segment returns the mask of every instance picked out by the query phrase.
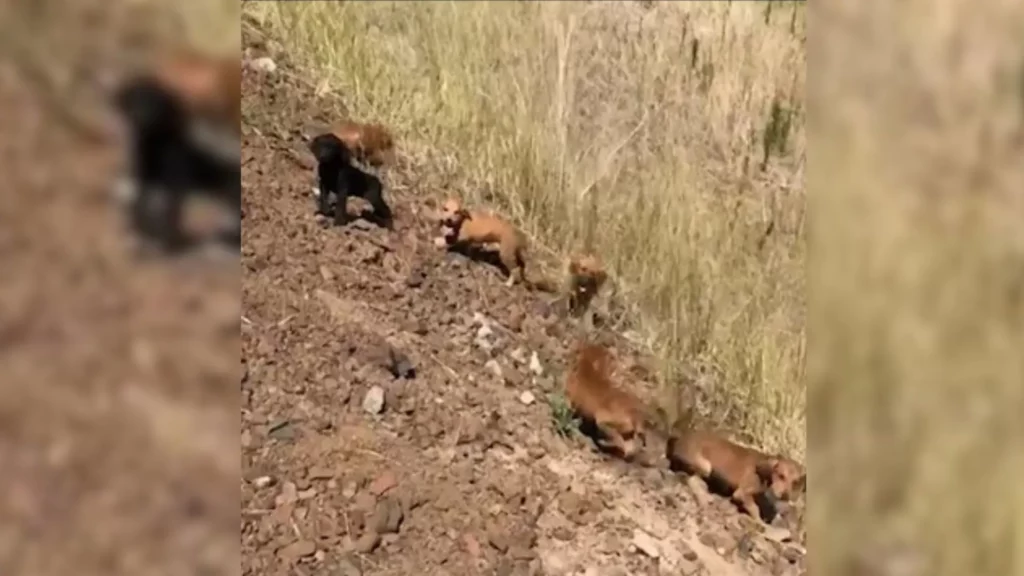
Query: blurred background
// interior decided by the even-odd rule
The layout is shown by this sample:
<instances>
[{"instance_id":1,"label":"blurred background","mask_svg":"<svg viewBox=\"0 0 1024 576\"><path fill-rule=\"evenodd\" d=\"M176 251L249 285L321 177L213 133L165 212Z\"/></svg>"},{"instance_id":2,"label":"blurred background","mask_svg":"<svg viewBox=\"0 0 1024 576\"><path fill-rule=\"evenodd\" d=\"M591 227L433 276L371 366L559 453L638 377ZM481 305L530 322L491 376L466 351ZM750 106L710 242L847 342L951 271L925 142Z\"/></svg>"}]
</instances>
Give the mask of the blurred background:
<instances>
[{"instance_id":1,"label":"blurred background","mask_svg":"<svg viewBox=\"0 0 1024 576\"><path fill-rule=\"evenodd\" d=\"M808 145L813 151L807 180L811 190L808 458L811 466L810 557L814 574L1024 574L1022 408L1024 404L1024 45L1024 6L1014 2L960 2L941 0L894 3L811 3Z\"/></svg>"},{"instance_id":2,"label":"blurred background","mask_svg":"<svg viewBox=\"0 0 1024 576\"><path fill-rule=\"evenodd\" d=\"M189 47L211 52L239 51L239 3L227 1L52 1L0 3L0 359L0 575L238 574L238 479L239 277L237 259L184 258L165 262L137 257L112 190L123 164L122 137L106 96L122 74L170 48Z\"/></svg>"}]
</instances>

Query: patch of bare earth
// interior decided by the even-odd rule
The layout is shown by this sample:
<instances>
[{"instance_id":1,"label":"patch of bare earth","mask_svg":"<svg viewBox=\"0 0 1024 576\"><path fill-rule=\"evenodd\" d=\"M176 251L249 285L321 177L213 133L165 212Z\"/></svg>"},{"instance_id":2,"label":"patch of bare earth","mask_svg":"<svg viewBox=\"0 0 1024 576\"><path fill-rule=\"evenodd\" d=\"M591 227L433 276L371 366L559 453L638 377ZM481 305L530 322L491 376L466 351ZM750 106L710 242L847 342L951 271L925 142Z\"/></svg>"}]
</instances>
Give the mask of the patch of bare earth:
<instances>
[{"instance_id":1,"label":"patch of bare earth","mask_svg":"<svg viewBox=\"0 0 1024 576\"><path fill-rule=\"evenodd\" d=\"M438 251L424 198L432 193L420 168L394 169L385 174L386 194L396 213L396 229L390 232L359 220L343 228L322 228L314 218L312 165L299 134L311 122L324 122L313 89L297 79L283 54L273 54L277 71L247 71L244 78L243 175L243 428L242 537L244 573L263 576L293 574L588 574L683 574L736 575L802 574L802 548L750 527L729 503L716 501L700 507L691 492L665 469L630 466L595 453L588 442L557 436L545 398L558 390L575 329L553 312L550 302L522 287L506 288L495 269ZM627 365L638 360L621 339L608 335ZM243 41L260 57L262 48L247 33Z\"/></svg>"}]
</instances>

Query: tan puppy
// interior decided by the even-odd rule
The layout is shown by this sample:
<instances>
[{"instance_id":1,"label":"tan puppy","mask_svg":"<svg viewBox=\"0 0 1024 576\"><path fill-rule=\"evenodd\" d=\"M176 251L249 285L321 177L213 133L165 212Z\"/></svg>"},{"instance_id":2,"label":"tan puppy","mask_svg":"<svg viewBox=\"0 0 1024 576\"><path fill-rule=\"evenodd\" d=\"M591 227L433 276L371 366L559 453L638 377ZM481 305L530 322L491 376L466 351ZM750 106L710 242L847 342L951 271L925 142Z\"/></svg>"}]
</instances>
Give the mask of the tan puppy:
<instances>
[{"instance_id":1,"label":"tan puppy","mask_svg":"<svg viewBox=\"0 0 1024 576\"><path fill-rule=\"evenodd\" d=\"M505 284L510 287L517 280L526 283L525 265L526 237L510 223L495 215L477 211L470 211L464 208L460 201L454 198L448 198L442 206L440 222L446 230L445 239L448 245L471 245L479 247L489 244L498 244L498 253L500 260L510 274Z\"/></svg>"},{"instance_id":2,"label":"tan puppy","mask_svg":"<svg viewBox=\"0 0 1024 576\"><path fill-rule=\"evenodd\" d=\"M714 432L691 429L692 409L683 418L684 422L676 426L666 445L666 455L673 469L681 469L684 473L698 475L707 482L712 481L724 483L731 492L731 499L756 519L762 519L760 510L755 500L756 495L764 493L780 500L790 500L794 492L804 488L806 481L806 473L798 463L780 455L768 455L754 449L734 443Z\"/></svg>"},{"instance_id":3,"label":"tan puppy","mask_svg":"<svg viewBox=\"0 0 1024 576\"><path fill-rule=\"evenodd\" d=\"M379 124L363 124L352 121L345 121L331 128L331 133L338 137L350 149L357 160L373 166L379 166L393 161L394 147L394 140L390 132L383 126Z\"/></svg>"},{"instance_id":4,"label":"tan puppy","mask_svg":"<svg viewBox=\"0 0 1024 576\"><path fill-rule=\"evenodd\" d=\"M189 112L206 120L229 127L235 132L240 132L241 90L241 63L238 57L213 56L190 50L184 50L173 54L158 63L153 72L154 79L177 97Z\"/></svg>"},{"instance_id":5,"label":"tan puppy","mask_svg":"<svg viewBox=\"0 0 1024 576\"><path fill-rule=\"evenodd\" d=\"M580 256L578 255L571 259L568 267L570 276L569 293L569 303L570 311L575 315L588 309L591 302L607 279L607 274L598 258L590 254Z\"/></svg>"},{"instance_id":6,"label":"tan puppy","mask_svg":"<svg viewBox=\"0 0 1024 576\"><path fill-rule=\"evenodd\" d=\"M616 387L611 378L613 363L611 353L603 346L581 342L577 347L574 365L566 380L566 396L572 408L586 421L593 424L597 430L619 453L625 460L632 460L643 447L646 421L644 407L640 400L630 392Z\"/></svg>"}]
</instances>

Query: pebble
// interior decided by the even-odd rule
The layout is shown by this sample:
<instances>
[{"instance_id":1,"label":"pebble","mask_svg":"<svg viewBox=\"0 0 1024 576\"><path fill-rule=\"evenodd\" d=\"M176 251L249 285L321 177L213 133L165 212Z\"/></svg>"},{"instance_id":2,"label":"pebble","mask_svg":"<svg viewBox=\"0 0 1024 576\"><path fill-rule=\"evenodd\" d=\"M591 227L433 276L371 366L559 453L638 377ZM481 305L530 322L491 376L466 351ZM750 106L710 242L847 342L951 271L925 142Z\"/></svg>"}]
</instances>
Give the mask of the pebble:
<instances>
[{"instance_id":1,"label":"pebble","mask_svg":"<svg viewBox=\"0 0 1024 576\"><path fill-rule=\"evenodd\" d=\"M498 362L494 359L490 359L485 363L484 367L487 369L497 377L499 378L503 378L503 372L502 368Z\"/></svg>"},{"instance_id":2,"label":"pebble","mask_svg":"<svg viewBox=\"0 0 1024 576\"><path fill-rule=\"evenodd\" d=\"M660 555L660 550L658 546L658 543L652 536L641 530L635 528L632 543L640 552L652 558L658 558Z\"/></svg>"},{"instance_id":3,"label":"pebble","mask_svg":"<svg viewBox=\"0 0 1024 576\"><path fill-rule=\"evenodd\" d=\"M273 479L269 476L262 476L255 479L253 483L256 488L265 488L270 486L274 483Z\"/></svg>"},{"instance_id":4,"label":"pebble","mask_svg":"<svg viewBox=\"0 0 1024 576\"><path fill-rule=\"evenodd\" d=\"M360 553L366 554L371 552L376 549L379 544L381 539L379 534L371 530L363 534L353 545L353 550Z\"/></svg>"},{"instance_id":5,"label":"pebble","mask_svg":"<svg viewBox=\"0 0 1024 576\"><path fill-rule=\"evenodd\" d=\"M293 561L300 558L313 555L316 551L316 546L314 542L307 540L300 540L281 548L278 552L278 556L284 559Z\"/></svg>"},{"instance_id":6,"label":"pebble","mask_svg":"<svg viewBox=\"0 0 1024 576\"><path fill-rule=\"evenodd\" d=\"M543 367L536 352L532 352L529 362L529 369L534 375L538 376L542 376L544 372Z\"/></svg>"},{"instance_id":7,"label":"pebble","mask_svg":"<svg viewBox=\"0 0 1024 576\"><path fill-rule=\"evenodd\" d=\"M527 390L522 393L519 398L520 402L526 405L530 405L534 403L536 399L533 393Z\"/></svg>"},{"instance_id":8,"label":"pebble","mask_svg":"<svg viewBox=\"0 0 1024 576\"><path fill-rule=\"evenodd\" d=\"M385 472L376 478L369 487L369 491L375 496L379 497L396 486L397 486L397 479L393 472Z\"/></svg>"},{"instance_id":9,"label":"pebble","mask_svg":"<svg viewBox=\"0 0 1024 576\"><path fill-rule=\"evenodd\" d=\"M277 64L271 57L261 57L251 60L249 64L250 69L261 72L268 73L274 73L277 69Z\"/></svg>"},{"instance_id":10,"label":"pebble","mask_svg":"<svg viewBox=\"0 0 1024 576\"><path fill-rule=\"evenodd\" d=\"M383 412L385 400L384 390L379 386L373 386L366 394L362 404L363 410L370 414L376 415Z\"/></svg>"}]
</instances>

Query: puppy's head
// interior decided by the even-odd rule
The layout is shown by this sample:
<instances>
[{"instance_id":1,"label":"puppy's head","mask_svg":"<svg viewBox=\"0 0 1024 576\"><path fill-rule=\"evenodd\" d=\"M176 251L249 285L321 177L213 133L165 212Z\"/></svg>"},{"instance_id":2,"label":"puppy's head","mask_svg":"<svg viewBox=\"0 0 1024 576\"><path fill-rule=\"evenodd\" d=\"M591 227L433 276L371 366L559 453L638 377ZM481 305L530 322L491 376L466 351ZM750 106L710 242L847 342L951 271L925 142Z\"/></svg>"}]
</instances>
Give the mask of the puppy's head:
<instances>
[{"instance_id":1,"label":"puppy's head","mask_svg":"<svg viewBox=\"0 0 1024 576\"><path fill-rule=\"evenodd\" d=\"M596 292L603 284L607 280L607 275L600 261L593 255L588 254L581 256L577 256L571 259L569 265L569 272L572 277L578 279L576 283L576 289L580 292Z\"/></svg>"},{"instance_id":2,"label":"puppy's head","mask_svg":"<svg viewBox=\"0 0 1024 576\"><path fill-rule=\"evenodd\" d=\"M461 225L463 221L470 219L470 215L459 200L455 198L448 198L441 206L440 221L442 226L456 230Z\"/></svg>"},{"instance_id":3,"label":"puppy's head","mask_svg":"<svg viewBox=\"0 0 1024 576\"><path fill-rule=\"evenodd\" d=\"M776 455L764 458L757 465L757 472L767 487L771 495L781 500L786 501L791 500L794 494L803 490L806 485L806 473L798 463L786 457Z\"/></svg>"},{"instance_id":4,"label":"puppy's head","mask_svg":"<svg viewBox=\"0 0 1024 576\"><path fill-rule=\"evenodd\" d=\"M124 81L114 92L112 98L115 109L119 112L131 127L139 133L150 136L157 135L170 135L181 129L184 121L185 113L181 104L175 96L154 78L143 76Z\"/></svg>"},{"instance_id":5,"label":"puppy's head","mask_svg":"<svg viewBox=\"0 0 1024 576\"><path fill-rule=\"evenodd\" d=\"M614 365L614 359L610 350L606 347L599 344L582 342L577 345L577 361L582 366L589 366L595 371L603 375L609 375Z\"/></svg>"},{"instance_id":6,"label":"puppy's head","mask_svg":"<svg viewBox=\"0 0 1024 576\"><path fill-rule=\"evenodd\" d=\"M309 142L308 147L310 151L316 159L319 164L338 164L343 165L351 163L351 152L342 140L332 133L324 133L315 137Z\"/></svg>"}]
</instances>

